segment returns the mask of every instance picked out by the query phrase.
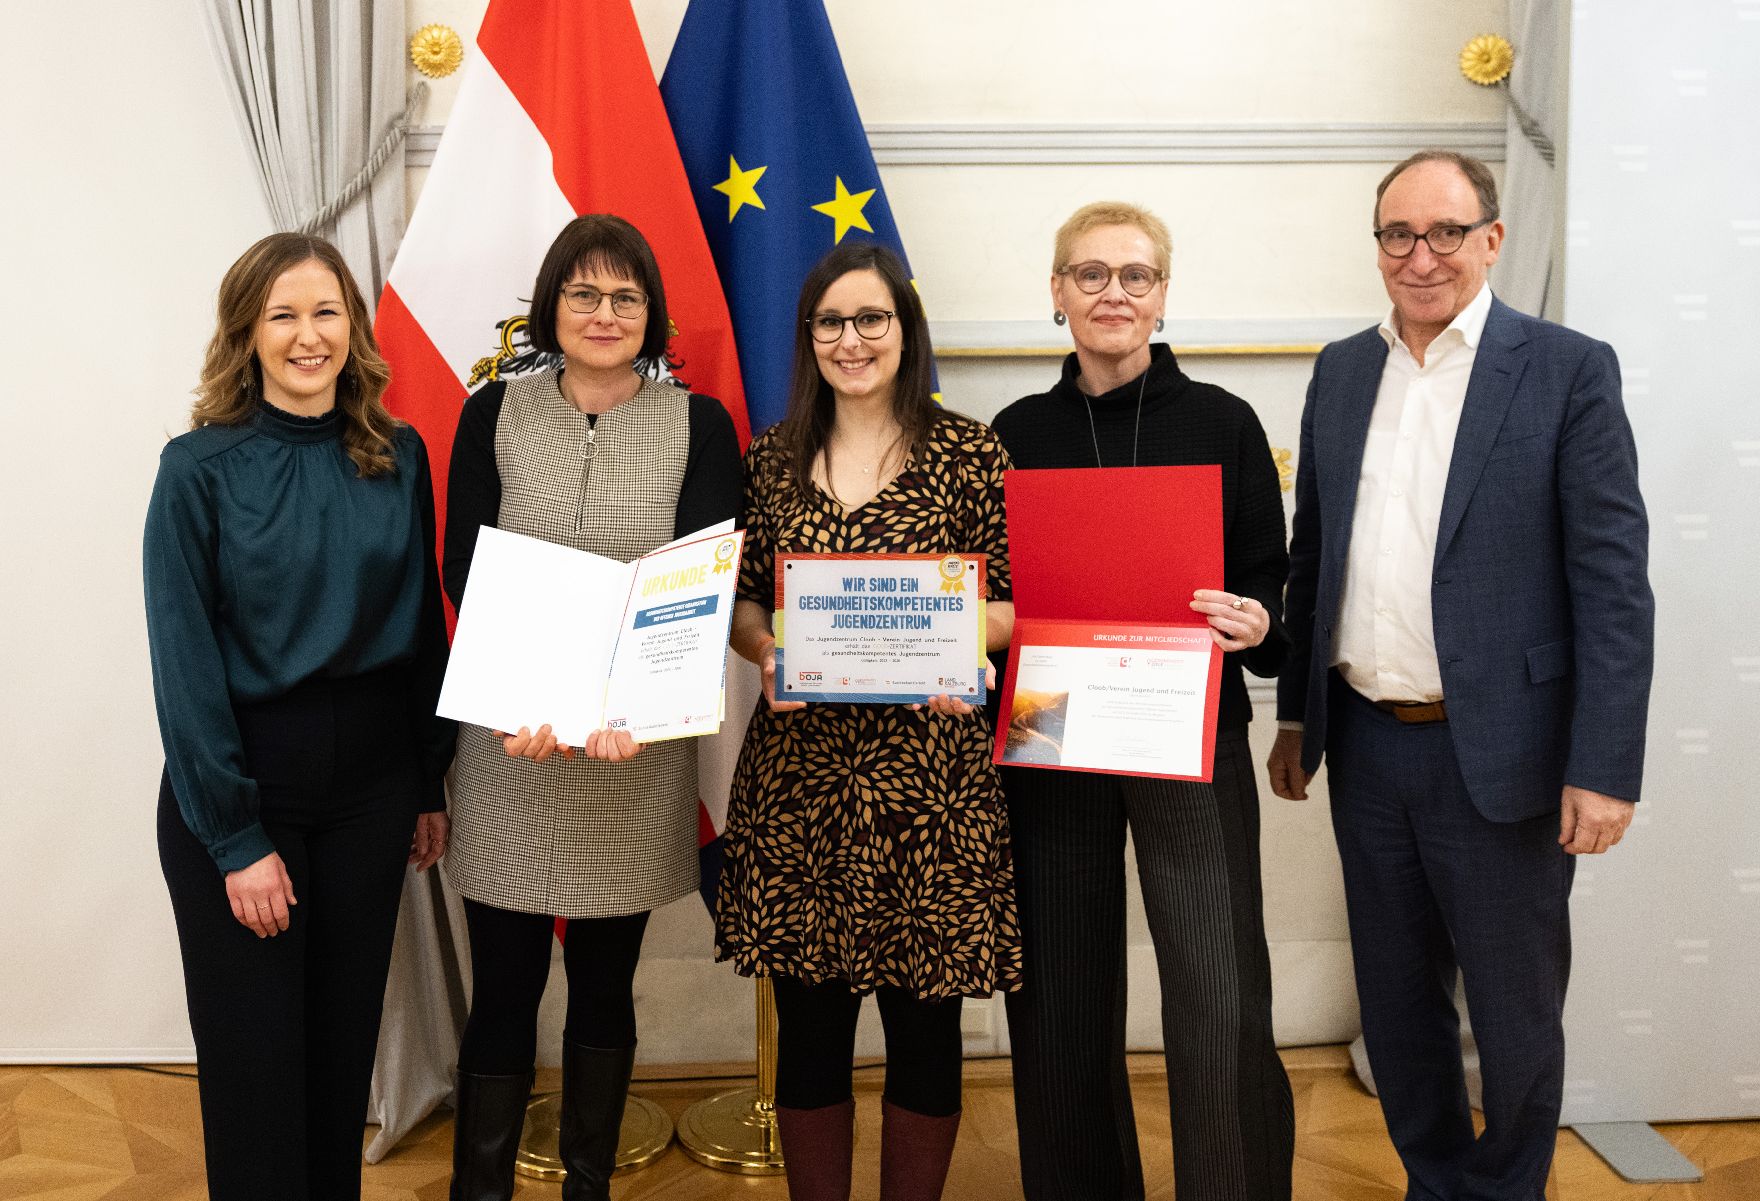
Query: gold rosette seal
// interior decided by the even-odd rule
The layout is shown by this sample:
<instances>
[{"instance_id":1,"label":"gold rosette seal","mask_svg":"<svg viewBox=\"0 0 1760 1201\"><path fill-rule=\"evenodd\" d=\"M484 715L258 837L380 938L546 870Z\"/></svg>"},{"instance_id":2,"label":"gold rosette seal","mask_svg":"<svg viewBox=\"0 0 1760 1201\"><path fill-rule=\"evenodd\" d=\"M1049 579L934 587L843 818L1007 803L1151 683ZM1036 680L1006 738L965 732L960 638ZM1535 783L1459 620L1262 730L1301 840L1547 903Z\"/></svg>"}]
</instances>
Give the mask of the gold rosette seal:
<instances>
[{"instance_id":1,"label":"gold rosette seal","mask_svg":"<svg viewBox=\"0 0 1760 1201\"><path fill-rule=\"evenodd\" d=\"M421 73L430 78L443 78L453 73L463 61L463 45L460 36L451 28L442 24L429 24L417 30L409 41L409 54L412 65Z\"/></svg>"},{"instance_id":2,"label":"gold rosette seal","mask_svg":"<svg viewBox=\"0 0 1760 1201\"><path fill-rule=\"evenodd\" d=\"M943 593L956 593L965 591L965 564L963 559L956 555L949 555L943 559L939 565L939 573L942 578L940 589Z\"/></svg>"},{"instance_id":3,"label":"gold rosette seal","mask_svg":"<svg viewBox=\"0 0 1760 1201\"><path fill-rule=\"evenodd\" d=\"M719 543L715 552L715 565L713 570L715 574L725 574L732 569L735 550L735 540L731 538L726 538Z\"/></svg>"},{"instance_id":4,"label":"gold rosette seal","mask_svg":"<svg viewBox=\"0 0 1760 1201\"><path fill-rule=\"evenodd\" d=\"M1498 35L1481 35L1468 42L1460 53L1460 71L1467 80L1482 86L1490 86L1500 83L1508 77L1513 66L1514 48L1508 40Z\"/></svg>"}]
</instances>

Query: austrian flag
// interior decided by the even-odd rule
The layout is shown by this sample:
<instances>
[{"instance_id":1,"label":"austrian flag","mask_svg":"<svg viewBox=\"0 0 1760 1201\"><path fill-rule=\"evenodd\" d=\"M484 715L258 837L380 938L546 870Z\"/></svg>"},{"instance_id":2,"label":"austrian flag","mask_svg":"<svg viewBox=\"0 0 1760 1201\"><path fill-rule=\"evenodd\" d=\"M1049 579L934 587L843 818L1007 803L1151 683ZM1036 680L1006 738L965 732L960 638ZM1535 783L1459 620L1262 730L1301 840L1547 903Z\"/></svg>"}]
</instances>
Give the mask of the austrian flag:
<instances>
[{"instance_id":1,"label":"austrian flag","mask_svg":"<svg viewBox=\"0 0 1760 1201\"><path fill-rule=\"evenodd\" d=\"M630 221L647 237L658 259L676 332L671 353L691 390L715 396L727 407L744 442L750 435L733 334L727 307L629 0L492 0L462 71L460 90L380 302L375 329L394 374L387 401L393 412L418 427L430 451L438 503L443 506L451 444L463 399L476 384L533 367L524 318L543 253L566 222L581 213L612 212Z\"/></svg>"}]
</instances>

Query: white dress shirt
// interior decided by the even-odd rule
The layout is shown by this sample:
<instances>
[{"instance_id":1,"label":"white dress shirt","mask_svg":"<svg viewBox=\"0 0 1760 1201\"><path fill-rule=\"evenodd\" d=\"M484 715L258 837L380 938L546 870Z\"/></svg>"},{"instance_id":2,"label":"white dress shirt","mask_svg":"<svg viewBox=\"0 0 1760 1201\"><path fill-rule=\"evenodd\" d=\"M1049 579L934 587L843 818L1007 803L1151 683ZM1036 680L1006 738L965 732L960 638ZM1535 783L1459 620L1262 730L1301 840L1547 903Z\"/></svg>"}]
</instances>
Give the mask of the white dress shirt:
<instances>
[{"instance_id":1,"label":"white dress shirt","mask_svg":"<svg viewBox=\"0 0 1760 1201\"><path fill-rule=\"evenodd\" d=\"M1435 546L1446 484L1463 403L1492 298L1488 284L1426 348L1421 366L1399 335L1392 311L1378 329L1389 348L1366 438L1331 662L1357 691L1371 700L1426 702L1444 699L1434 639L1431 592Z\"/></svg>"}]
</instances>

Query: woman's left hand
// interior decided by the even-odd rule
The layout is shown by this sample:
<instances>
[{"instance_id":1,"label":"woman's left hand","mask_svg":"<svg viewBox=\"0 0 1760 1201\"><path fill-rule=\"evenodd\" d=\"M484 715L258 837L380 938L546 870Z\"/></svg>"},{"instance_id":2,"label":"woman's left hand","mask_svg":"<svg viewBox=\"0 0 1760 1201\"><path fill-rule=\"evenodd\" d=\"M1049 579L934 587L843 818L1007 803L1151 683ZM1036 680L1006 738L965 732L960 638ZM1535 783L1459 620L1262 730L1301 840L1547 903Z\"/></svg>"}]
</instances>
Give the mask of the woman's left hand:
<instances>
[{"instance_id":1,"label":"woman's left hand","mask_svg":"<svg viewBox=\"0 0 1760 1201\"><path fill-rule=\"evenodd\" d=\"M1212 638L1224 651L1238 651L1259 645L1269 633L1270 617L1264 607L1254 599L1220 590L1200 589L1195 591L1190 608L1207 616Z\"/></svg>"},{"instance_id":2,"label":"woman's left hand","mask_svg":"<svg viewBox=\"0 0 1760 1201\"><path fill-rule=\"evenodd\" d=\"M447 848L449 837L449 818L444 810L418 814L408 863L419 871L424 871L443 856Z\"/></svg>"},{"instance_id":3,"label":"woman's left hand","mask_svg":"<svg viewBox=\"0 0 1760 1201\"><path fill-rule=\"evenodd\" d=\"M970 714L976 707L965 701L947 694L930 698L925 704L914 704L910 707L914 710L926 708L932 713L959 716ZM985 662L985 683L987 691L995 687L995 668L987 656Z\"/></svg>"},{"instance_id":4,"label":"woman's left hand","mask_svg":"<svg viewBox=\"0 0 1760 1201\"><path fill-rule=\"evenodd\" d=\"M636 741L626 731L602 729L589 733L582 751L588 758L597 759L612 763L618 763L632 758L643 749L643 744Z\"/></svg>"}]
</instances>

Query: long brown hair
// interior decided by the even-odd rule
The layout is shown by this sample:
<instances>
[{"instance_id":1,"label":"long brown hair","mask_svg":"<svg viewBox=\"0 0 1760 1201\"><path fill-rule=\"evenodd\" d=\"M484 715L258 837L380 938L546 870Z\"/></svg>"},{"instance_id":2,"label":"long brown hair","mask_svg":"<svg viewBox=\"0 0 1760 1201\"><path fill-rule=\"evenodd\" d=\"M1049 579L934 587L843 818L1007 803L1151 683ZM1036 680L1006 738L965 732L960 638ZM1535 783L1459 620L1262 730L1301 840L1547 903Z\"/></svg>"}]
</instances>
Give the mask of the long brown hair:
<instances>
[{"instance_id":1,"label":"long brown hair","mask_svg":"<svg viewBox=\"0 0 1760 1201\"><path fill-rule=\"evenodd\" d=\"M336 405L342 416L342 442L360 477L367 478L394 472L396 465L391 437L400 424L381 403L391 372L378 350L363 297L341 254L327 240L296 233L275 233L256 242L229 268L219 288L216 330L208 346L191 416L191 429L207 425L239 425L251 419L262 394L261 367L255 349L257 327L274 284L286 271L312 260L329 269L339 280L350 328L348 358L338 379Z\"/></svg>"},{"instance_id":2,"label":"long brown hair","mask_svg":"<svg viewBox=\"0 0 1760 1201\"><path fill-rule=\"evenodd\" d=\"M933 353L923 306L900 258L882 244L851 241L834 248L811 269L804 280L797 308L789 403L778 434L795 477L796 486L804 495L810 492L813 464L828 442L835 419L835 404L830 384L821 373L808 324L826 291L849 272L871 270L886 284L902 335L900 361L893 392L892 409L910 453L920 452L932 427L948 415L933 399Z\"/></svg>"}]
</instances>

